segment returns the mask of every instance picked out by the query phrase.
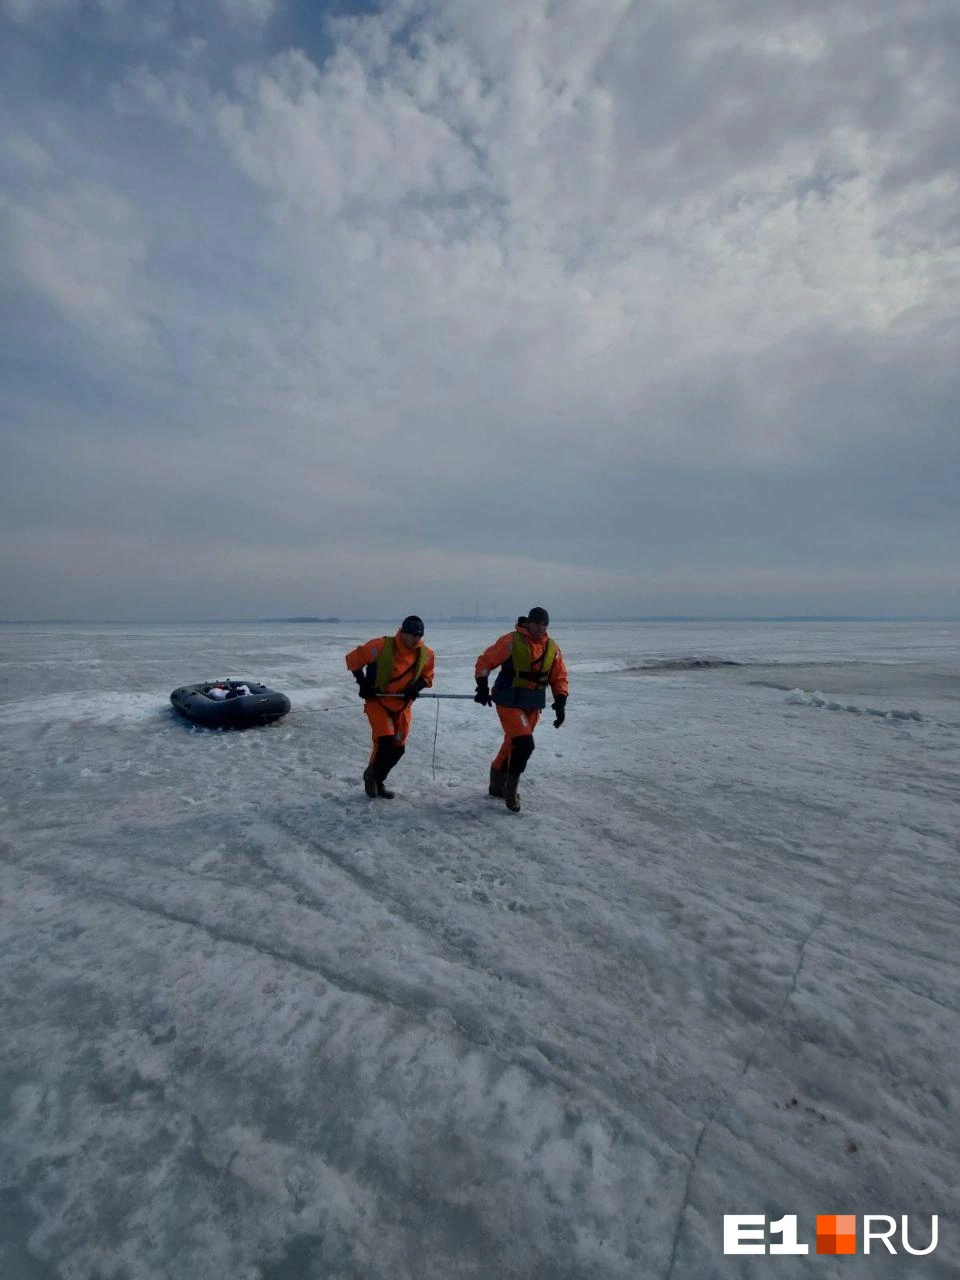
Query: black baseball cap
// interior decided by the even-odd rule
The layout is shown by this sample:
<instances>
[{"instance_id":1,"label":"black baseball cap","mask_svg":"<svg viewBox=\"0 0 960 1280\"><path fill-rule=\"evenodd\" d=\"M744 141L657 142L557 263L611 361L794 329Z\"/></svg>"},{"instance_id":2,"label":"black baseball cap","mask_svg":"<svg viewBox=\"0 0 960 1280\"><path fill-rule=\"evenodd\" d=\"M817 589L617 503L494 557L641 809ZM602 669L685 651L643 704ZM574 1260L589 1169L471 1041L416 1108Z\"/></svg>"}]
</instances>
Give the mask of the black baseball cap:
<instances>
[{"instance_id":1,"label":"black baseball cap","mask_svg":"<svg viewBox=\"0 0 960 1280\"><path fill-rule=\"evenodd\" d=\"M401 632L417 636L422 638L425 630L423 621L419 616L413 615L406 616L400 626Z\"/></svg>"}]
</instances>

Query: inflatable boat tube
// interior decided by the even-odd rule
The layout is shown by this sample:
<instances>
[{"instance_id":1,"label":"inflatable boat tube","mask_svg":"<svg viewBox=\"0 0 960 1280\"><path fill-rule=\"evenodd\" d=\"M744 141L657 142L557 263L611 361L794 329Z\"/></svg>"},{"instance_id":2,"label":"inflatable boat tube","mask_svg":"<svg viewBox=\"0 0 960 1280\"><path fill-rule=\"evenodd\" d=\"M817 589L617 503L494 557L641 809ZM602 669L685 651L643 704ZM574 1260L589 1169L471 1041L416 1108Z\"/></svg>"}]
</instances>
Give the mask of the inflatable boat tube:
<instances>
[{"instance_id":1,"label":"inflatable boat tube","mask_svg":"<svg viewBox=\"0 0 960 1280\"><path fill-rule=\"evenodd\" d=\"M170 696L171 703L180 714L197 724L210 728L237 729L268 724L278 720L290 710L291 702L285 695L253 681L221 680L185 686L175 689Z\"/></svg>"}]
</instances>

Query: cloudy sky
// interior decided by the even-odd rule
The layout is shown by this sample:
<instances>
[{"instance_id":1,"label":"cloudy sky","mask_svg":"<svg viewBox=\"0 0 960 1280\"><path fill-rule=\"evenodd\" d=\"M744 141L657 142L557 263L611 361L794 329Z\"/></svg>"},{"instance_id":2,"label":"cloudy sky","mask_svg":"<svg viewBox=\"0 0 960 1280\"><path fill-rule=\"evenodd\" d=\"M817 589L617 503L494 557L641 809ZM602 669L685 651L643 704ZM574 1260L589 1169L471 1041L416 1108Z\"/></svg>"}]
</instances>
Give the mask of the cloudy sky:
<instances>
[{"instance_id":1,"label":"cloudy sky","mask_svg":"<svg viewBox=\"0 0 960 1280\"><path fill-rule=\"evenodd\" d=\"M556 615L799 613L960 614L960 7L948 0L316 0L0 0L0 618L189 618L513 611L540 600Z\"/></svg>"}]
</instances>

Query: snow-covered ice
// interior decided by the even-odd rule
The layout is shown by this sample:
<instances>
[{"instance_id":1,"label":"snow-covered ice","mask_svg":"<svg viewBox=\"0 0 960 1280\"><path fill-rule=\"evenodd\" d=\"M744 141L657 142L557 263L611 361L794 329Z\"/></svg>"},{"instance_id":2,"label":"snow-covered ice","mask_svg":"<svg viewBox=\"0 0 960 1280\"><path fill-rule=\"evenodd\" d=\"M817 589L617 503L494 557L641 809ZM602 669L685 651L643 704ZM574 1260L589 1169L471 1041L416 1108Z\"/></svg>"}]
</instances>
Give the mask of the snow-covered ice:
<instances>
[{"instance_id":1,"label":"snow-covered ice","mask_svg":"<svg viewBox=\"0 0 960 1280\"><path fill-rule=\"evenodd\" d=\"M342 654L384 628L373 625L0 627L0 1275L6 1280L309 1280L313 1277L438 1280L703 1280L712 1277L956 1277L960 1272L960 1013L958 843L960 825L960 624L559 625L553 628L572 672L567 722L559 732L543 719L516 817L484 793L499 734L495 714L468 701L420 702L394 802L367 800L359 779L368 754L368 729ZM910 1215L915 1247L939 1215L939 1246L931 1255L724 1257L723 1214L799 1215L800 1239L812 1241L816 1213ZM176 685L226 677L259 680L290 695L294 710L278 725L241 733L205 732L177 718L167 700ZM505 626L429 626L441 692L472 692L472 660Z\"/></svg>"}]
</instances>

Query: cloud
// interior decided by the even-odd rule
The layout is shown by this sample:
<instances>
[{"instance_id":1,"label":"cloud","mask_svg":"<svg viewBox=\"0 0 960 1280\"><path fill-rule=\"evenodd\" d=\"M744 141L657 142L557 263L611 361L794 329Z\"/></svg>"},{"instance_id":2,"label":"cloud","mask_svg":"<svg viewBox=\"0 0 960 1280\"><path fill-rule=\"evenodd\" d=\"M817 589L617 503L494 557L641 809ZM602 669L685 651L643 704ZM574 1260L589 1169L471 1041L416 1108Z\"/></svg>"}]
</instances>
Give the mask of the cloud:
<instances>
[{"instance_id":1,"label":"cloud","mask_svg":"<svg viewBox=\"0 0 960 1280\"><path fill-rule=\"evenodd\" d=\"M126 198L104 185L84 182L47 194L32 206L5 201L9 249L24 282L73 324L109 334L119 346L136 345L146 335L143 316L131 294L134 275L147 258L148 247L135 207Z\"/></svg>"},{"instance_id":2,"label":"cloud","mask_svg":"<svg viewBox=\"0 0 960 1280\"><path fill-rule=\"evenodd\" d=\"M390 547L440 609L461 575L490 584L532 573L576 609L578 600L629 611L630 585L683 611L752 587L755 611L779 570L798 594L792 610L843 611L856 573L873 583L878 554L890 568L889 592L920 604L895 565L912 564L936 605L943 548L958 549L960 526L935 480L957 462L951 433L960 383L954 370L960 276L957 145L958 23L945 9L853 0L798 9L786 0L631 4L626 0L465 0L456 6L410 1L318 22L304 6L221 0L219 12L159 4L103 8L65 86L51 72L58 40L76 36L71 6L8 13L12 53L0 58L10 127L0 158L0 235L18 318L3 360L16 467L39 468L47 446L61 451L31 516L11 499L5 527L30 539L32 592L46 562L55 598L61 542L40 537L41 528L98 538L106 562L148 532L175 555L188 543L200 560L231 545L288 584L302 548L322 546L333 612L368 611L389 577L372 564ZM32 449L19 439L35 422L44 424ZM256 581L271 614L267 570Z\"/></svg>"},{"instance_id":3,"label":"cloud","mask_svg":"<svg viewBox=\"0 0 960 1280\"><path fill-rule=\"evenodd\" d=\"M259 28L268 23L273 16L277 8L277 0L217 0L218 6L230 21L240 26Z\"/></svg>"},{"instance_id":4,"label":"cloud","mask_svg":"<svg viewBox=\"0 0 960 1280\"><path fill-rule=\"evenodd\" d=\"M66 10L76 5L76 0L3 0L0 10L0 14L19 24L26 24L37 20L48 14L55 14Z\"/></svg>"}]
</instances>

